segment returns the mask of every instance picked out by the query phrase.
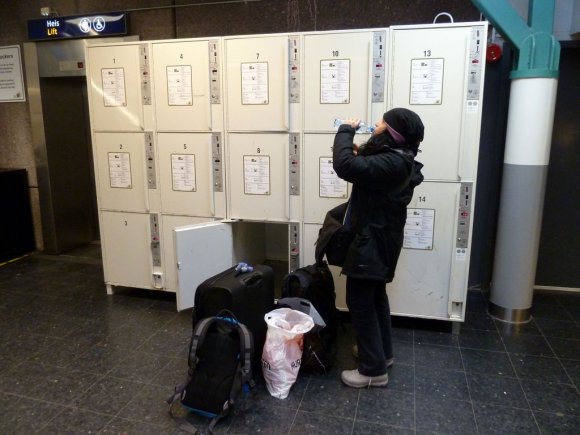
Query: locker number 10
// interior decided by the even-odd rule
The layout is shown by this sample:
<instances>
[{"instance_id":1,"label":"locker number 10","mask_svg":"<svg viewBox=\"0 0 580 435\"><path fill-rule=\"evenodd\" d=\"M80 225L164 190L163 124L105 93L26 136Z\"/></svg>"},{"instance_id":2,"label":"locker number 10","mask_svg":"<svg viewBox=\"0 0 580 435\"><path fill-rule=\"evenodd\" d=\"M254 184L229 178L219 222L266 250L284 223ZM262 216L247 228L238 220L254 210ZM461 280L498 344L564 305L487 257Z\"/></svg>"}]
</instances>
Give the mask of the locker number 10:
<instances>
[{"instance_id":1,"label":"locker number 10","mask_svg":"<svg viewBox=\"0 0 580 435\"><path fill-rule=\"evenodd\" d=\"M337 50L333 50L332 52L332 56L334 57L338 57L339 55L339 51Z\"/></svg>"}]
</instances>

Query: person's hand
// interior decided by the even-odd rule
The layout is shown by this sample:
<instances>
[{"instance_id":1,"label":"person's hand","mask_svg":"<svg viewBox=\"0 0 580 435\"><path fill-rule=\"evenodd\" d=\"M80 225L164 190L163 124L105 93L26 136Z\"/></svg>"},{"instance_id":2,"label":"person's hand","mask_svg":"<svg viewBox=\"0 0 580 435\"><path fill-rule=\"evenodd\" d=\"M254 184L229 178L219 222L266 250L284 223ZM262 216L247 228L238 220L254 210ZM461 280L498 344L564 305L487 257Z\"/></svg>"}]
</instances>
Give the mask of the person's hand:
<instances>
[{"instance_id":1,"label":"person's hand","mask_svg":"<svg viewBox=\"0 0 580 435\"><path fill-rule=\"evenodd\" d=\"M353 144L353 153L356 157L358 155L359 147L359 145L354 143Z\"/></svg>"},{"instance_id":2,"label":"person's hand","mask_svg":"<svg viewBox=\"0 0 580 435\"><path fill-rule=\"evenodd\" d=\"M361 120L360 118L348 118L342 121L344 122L342 123L350 125L352 127L356 130L359 127Z\"/></svg>"}]
</instances>

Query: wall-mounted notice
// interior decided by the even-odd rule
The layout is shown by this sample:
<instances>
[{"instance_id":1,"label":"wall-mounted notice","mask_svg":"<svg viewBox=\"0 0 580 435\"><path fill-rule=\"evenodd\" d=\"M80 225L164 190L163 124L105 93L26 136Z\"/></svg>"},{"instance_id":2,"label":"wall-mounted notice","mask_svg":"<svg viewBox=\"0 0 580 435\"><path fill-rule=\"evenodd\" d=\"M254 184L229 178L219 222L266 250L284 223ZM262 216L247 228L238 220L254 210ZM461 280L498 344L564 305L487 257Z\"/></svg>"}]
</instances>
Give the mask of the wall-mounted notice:
<instances>
[{"instance_id":1,"label":"wall-mounted notice","mask_svg":"<svg viewBox=\"0 0 580 435\"><path fill-rule=\"evenodd\" d=\"M110 184L111 188L131 188L131 169L130 154L125 152L119 153L108 153L109 166Z\"/></svg>"},{"instance_id":2,"label":"wall-mounted notice","mask_svg":"<svg viewBox=\"0 0 580 435\"><path fill-rule=\"evenodd\" d=\"M241 63L241 70L242 96L242 105L263 105L269 103L269 91L268 62L258 62L256 63Z\"/></svg>"},{"instance_id":3,"label":"wall-mounted notice","mask_svg":"<svg viewBox=\"0 0 580 435\"><path fill-rule=\"evenodd\" d=\"M193 98L192 85L192 69L191 65L183 65L179 66L167 66L166 71L167 76L168 98L168 104L171 106L191 106Z\"/></svg>"},{"instance_id":4,"label":"wall-mounted notice","mask_svg":"<svg viewBox=\"0 0 580 435\"><path fill-rule=\"evenodd\" d=\"M21 102L25 101L25 96L23 84L23 79L21 63L20 48L19 46L6 46L4 47L0 47L0 102Z\"/></svg>"},{"instance_id":5,"label":"wall-mounted notice","mask_svg":"<svg viewBox=\"0 0 580 435\"><path fill-rule=\"evenodd\" d=\"M411 76L410 99L410 104L421 105L431 105L442 104L443 75L444 71L444 58L435 58L433 59L411 59Z\"/></svg>"},{"instance_id":6,"label":"wall-mounted notice","mask_svg":"<svg viewBox=\"0 0 580 435\"><path fill-rule=\"evenodd\" d=\"M348 104L350 101L350 59L345 59L333 60L320 60L320 104Z\"/></svg>"},{"instance_id":7,"label":"wall-mounted notice","mask_svg":"<svg viewBox=\"0 0 580 435\"><path fill-rule=\"evenodd\" d=\"M172 185L174 191L196 192L196 180L195 159L195 155L191 154L171 154Z\"/></svg>"},{"instance_id":8,"label":"wall-mounted notice","mask_svg":"<svg viewBox=\"0 0 580 435\"><path fill-rule=\"evenodd\" d=\"M270 156L262 156L252 155L252 156L243 156L244 170L244 193L251 195L270 195Z\"/></svg>"},{"instance_id":9,"label":"wall-mounted notice","mask_svg":"<svg viewBox=\"0 0 580 435\"><path fill-rule=\"evenodd\" d=\"M407 218L404 230L404 240L403 247L408 249L429 250L433 250L434 227L435 209L427 209L407 208Z\"/></svg>"},{"instance_id":10,"label":"wall-mounted notice","mask_svg":"<svg viewBox=\"0 0 580 435\"><path fill-rule=\"evenodd\" d=\"M332 157L320 157L319 162L319 169L320 173L319 180L319 196L329 198L347 198L347 182L337 176L334 170Z\"/></svg>"},{"instance_id":11,"label":"wall-mounted notice","mask_svg":"<svg viewBox=\"0 0 580 435\"><path fill-rule=\"evenodd\" d=\"M114 107L127 106L126 97L124 68L104 68L102 71L102 83L104 103L105 107Z\"/></svg>"}]
</instances>

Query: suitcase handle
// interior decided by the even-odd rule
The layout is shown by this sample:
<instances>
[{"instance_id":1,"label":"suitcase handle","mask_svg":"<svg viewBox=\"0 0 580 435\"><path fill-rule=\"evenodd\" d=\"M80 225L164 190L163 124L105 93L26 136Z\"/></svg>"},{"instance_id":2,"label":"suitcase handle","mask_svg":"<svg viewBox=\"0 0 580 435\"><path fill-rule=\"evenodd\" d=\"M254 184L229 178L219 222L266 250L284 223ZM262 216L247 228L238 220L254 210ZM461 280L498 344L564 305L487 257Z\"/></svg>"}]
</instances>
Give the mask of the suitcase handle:
<instances>
[{"instance_id":1,"label":"suitcase handle","mask_svg":"<svg viewBox=\"0 0 580 435\"><path fill-rule=\"evenodd\" d=\"M262 277L260 273L252 273L251 275L247 275L241 278L240 281L246 285L252 285L254 284L262 279Z\"/></svg>"}]
</instances>

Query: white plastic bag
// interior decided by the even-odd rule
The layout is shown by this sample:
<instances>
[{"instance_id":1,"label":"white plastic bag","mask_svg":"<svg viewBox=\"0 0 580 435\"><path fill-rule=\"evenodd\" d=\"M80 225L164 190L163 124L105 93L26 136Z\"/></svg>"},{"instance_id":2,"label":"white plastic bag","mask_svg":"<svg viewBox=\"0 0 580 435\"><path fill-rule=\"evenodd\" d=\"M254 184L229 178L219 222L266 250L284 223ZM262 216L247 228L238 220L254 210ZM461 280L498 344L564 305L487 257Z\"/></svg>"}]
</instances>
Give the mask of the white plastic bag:
<instances>
[{"instance_id":1,"label":"white plastic bag","mask_svg":"<svg viewBox=\"0 0 580 435\"><path fill-rule=\"evenodd\" d=\"M284 399L288 396L290 389L296 380L300 366L302 355L303 335L314 327L313 318L304 313L288 308L280 308L265 314L265 320L268 326L267 334L262 356L263 373L269 393L274 397Z\"/></svg>"}]
</instances>

